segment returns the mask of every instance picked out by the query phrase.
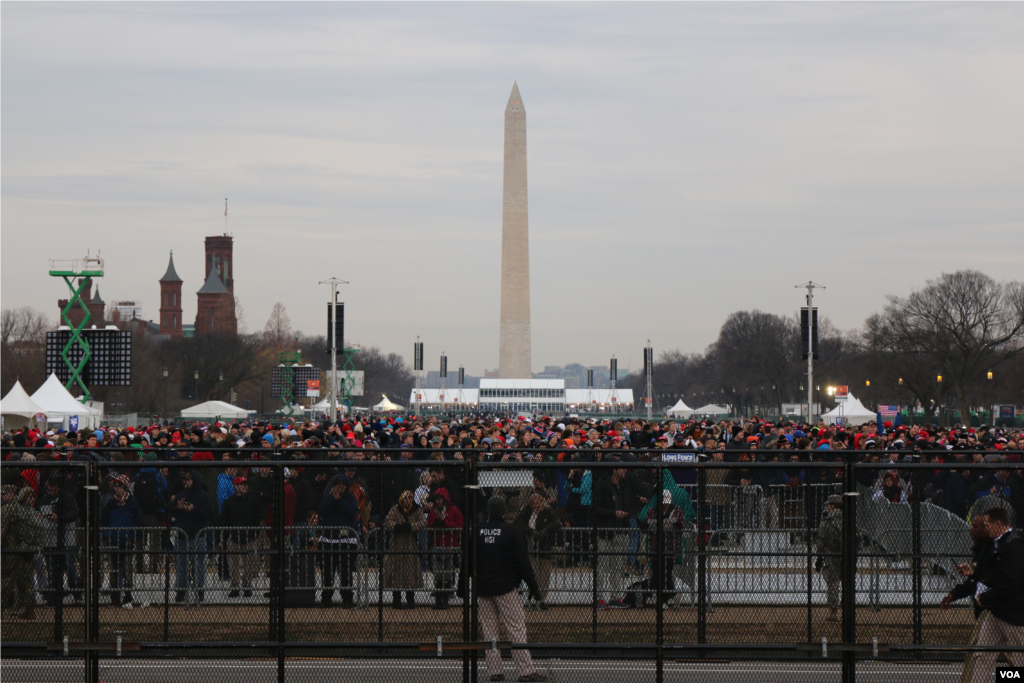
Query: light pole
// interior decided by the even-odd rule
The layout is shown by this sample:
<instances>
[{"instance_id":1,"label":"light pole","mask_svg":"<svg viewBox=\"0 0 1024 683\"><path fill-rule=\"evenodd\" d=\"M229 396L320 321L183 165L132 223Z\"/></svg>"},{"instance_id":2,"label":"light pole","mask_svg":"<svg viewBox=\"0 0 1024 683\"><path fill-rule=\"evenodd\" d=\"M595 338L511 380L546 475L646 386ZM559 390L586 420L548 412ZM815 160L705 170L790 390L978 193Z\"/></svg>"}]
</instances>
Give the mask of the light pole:
<instances>
[{"instance_id":1,"label":"light pole","mask_svg":"<svg viewBox=\"0 0 1024 683\"><path fill-rule=\"evenodd\" d=\"M813 410L813 393L812 395L813 379L814 344L815 330L815 310L813 306L813 290L816 288L826 288L809 281L804 285L795 286L795 288L807 288L807 294L806 300L807 304L807 320L808 324L807 349L807 360L808 404L808 417L810 423L810 417Z\"/></svg>"},{"instance_id":2,"label":"light pole","mask_svg":"<svg viewBox=\"0 0 1024 683\"><path fill-rule=\"evenodd\" d=\"M332 288L332 297L330 307L329 332L330 336L329 340L331 347L331 375L330 380L331 402L331 421L337 421L337 347L339 341L343 345L345 340L337 340L337 288L339 284L348 284L348 282L333 277L327 280L322 281L318 284L330 284Z\"/></svg>"},{"instance_id":3,"label":"light pole","mask_svg":"<svg viewBox=\"0 0 1024 683\"><path fill-rule=\"evenodd\" d=\"M168 374L168 370L165 366L162 371L163 380L164 398L164 404L163 408L164 418L166 422L167 404L167 392Z\"/></svg>"},{"instance_id":4,"label":"light pole","mask_svg":"<svg viewBox=\"0 0 1024 683\"><path fill-rule=\"evenodd\" d=\"M199 371L195 369L194 374L194 380L195 384L194 395L194 400L198 401L198 389Z\"/></svg>"},{"instance_id":5,"label":"light pole","mask_svg":"<svg viewBox=\"0 0 1024 683\"><path fill-rule=\"evenodd\" d=\"M988 388L987 392L989 402L993 401L993 393L991 389L992 386L993 374L992 370L987 372ZM994 427L994 404L989 403L989 421L990 426Z\"/></svg>"}]
</instances>

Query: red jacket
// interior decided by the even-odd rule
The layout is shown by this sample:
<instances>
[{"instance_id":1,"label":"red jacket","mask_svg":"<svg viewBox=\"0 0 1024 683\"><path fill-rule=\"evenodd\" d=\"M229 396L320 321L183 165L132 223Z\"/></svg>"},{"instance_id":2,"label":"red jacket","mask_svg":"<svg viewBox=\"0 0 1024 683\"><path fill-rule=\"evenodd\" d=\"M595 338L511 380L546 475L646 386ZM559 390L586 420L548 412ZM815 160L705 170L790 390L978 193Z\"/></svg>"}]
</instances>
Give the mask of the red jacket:
<instances>
[{"instance_id":1,"label":"red jacket","mask_svg":"<svg viewBox=\"0 0 1024 683\"><path fill-rule=\"evenodd\" d=\"M427 517L428 526L433 530L435 547L453 548L459 547L460 543L463 524L463 517L458 508L451 504L450 498L446 489L438 488L433 495L443 497L448 503L443 519L438 513L436 507L431 509Z\"/></svg>"}]
</instances>

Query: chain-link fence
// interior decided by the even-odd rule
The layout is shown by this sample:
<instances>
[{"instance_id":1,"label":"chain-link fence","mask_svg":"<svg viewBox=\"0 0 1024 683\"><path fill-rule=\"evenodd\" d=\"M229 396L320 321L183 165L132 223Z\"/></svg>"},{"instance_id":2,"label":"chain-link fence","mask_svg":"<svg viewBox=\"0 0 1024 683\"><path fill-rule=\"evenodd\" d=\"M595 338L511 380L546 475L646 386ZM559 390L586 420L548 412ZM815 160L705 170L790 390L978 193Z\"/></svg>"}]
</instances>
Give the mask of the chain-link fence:
<instances>
[{"instance_id":1,"label":"chain-link fence","mask_svg":"<svg viewBox=\"0 0 1024 683\"><path fill-rule=\"evenodd\" d=\"M550 680L853 680L853 676L932 680L961 677L966 655L997 651L977 643L986 613L977 614L970 598L944 606L943 599L963 583L962 566L978 559L969 524L992 506L1020 513L1020 464L860 463L858 453L834 453L830 463L801 452L786 462L728 462L723 458L661 463L658 452L641 452L642 463L548 457L532 462L490 462L469 458L418 461L412 452L229 452L224 460L195 459L180 448L170 462L82 459L2 463L4 489L2 674L5 681L294 680L349 675L361 680L386 680L402 674L433 680L529 680L542 673ZM486 542L510 527L523 541L523 558L536 584L525 581L495 597L489 588L503 572L525 572L512 554L495 563ZM949 471L973 483L967 519L918 495ZM1000 649L1023 658L1022 647Z\"/></svg>"}]
</instances>

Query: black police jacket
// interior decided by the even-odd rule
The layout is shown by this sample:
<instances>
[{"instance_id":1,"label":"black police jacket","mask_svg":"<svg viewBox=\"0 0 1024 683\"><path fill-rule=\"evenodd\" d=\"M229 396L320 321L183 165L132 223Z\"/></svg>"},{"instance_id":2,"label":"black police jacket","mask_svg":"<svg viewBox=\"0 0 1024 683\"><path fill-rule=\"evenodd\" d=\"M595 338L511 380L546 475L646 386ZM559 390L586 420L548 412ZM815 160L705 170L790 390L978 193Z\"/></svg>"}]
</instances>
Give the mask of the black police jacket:
<instances>
[{"instance_id":1,"label":"black police jacket","mask_svg":"<svg viewBox=\"0 0 1024 683\"><path fill-rule=\"evenodd\" d=\"M540 596L540 589L529 560L525 537L516 527L500 519L492 518L480 526L475 538L477 563L474 575L477 596L488 597L503 595L518 589L520 582L525 582L532 596ZM460 572L459 591L463 589L463 578Z\"/></svg>"}]
</instances>

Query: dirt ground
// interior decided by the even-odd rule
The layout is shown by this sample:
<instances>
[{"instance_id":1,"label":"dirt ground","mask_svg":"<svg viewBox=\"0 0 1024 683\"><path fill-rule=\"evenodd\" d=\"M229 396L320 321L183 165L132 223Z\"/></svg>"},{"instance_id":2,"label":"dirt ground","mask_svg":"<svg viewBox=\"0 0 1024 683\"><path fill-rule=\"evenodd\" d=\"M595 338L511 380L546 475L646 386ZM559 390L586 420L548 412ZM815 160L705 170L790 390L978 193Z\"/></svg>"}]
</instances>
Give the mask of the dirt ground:
<instances>
[{"instance_id":1,"label":"dirt ground","mask_svg":"<svg viewBox=\"0 0 1024 683\"><path fill-rule=\"evenodd\" d=\"M428 607L397 611L385 606L380 614L376 606L355 610L308 608L286 608L286 639L290 641L434 641L438 635L450 640L463 640L462 609L458 607L436 612ZM718 607L707 615L707 643L774 643L819 642L823 636L834 642L841 639L841 623L828 620L827 608L813 608L810 639L805 607ZM656 614L653 608L603 611L596 614L596 628L592 609L581 607L551 607L547 612L525 612L529 639L536 642L652 642L656 633ZM258 641L270 639L268 606L213 606L190 610L175 605L168 610L166 639L172 641ZM100 639L113 641L119 633L128 641L165 641L164 607L153 606L129 610L108 606L100 609ZM909 643L913 641L913 613L908 607L874 612L862 607L857 614L858 641L867 641L876 636L881 643ZM926 609L922 614L924 644L967 644L974 619L967 610ZM34 642L55 640L53 609L39 608L32 620L23 620L4 610L2 621L3 642ZM666 642L697 642L697 610L691 606L665 610L664 627ZM75 640L83 638L84 608L64 607L64 634Z\"/></svg>"}]
</instances>

